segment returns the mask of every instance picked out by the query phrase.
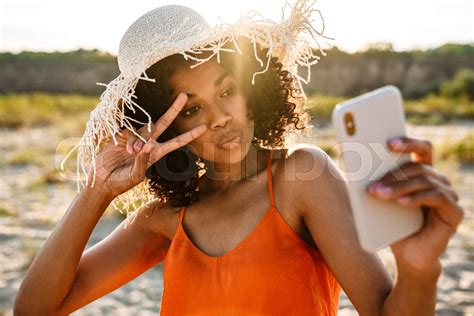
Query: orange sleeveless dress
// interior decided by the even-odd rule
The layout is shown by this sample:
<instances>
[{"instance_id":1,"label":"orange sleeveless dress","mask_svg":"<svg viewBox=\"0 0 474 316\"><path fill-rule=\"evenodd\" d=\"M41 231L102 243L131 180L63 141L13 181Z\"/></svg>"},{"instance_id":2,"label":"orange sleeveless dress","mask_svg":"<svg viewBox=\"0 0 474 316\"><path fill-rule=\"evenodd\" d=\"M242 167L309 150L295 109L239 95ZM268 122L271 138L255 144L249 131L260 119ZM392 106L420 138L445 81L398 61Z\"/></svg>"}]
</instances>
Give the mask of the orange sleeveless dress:
<instances>
[{"instance_id":1,"label":"orange sleeveless dress","mask_svg":"<svg viewBox=\"0 0 474 316\"><path fill-rule=\"evenodd\" d=\"M209 256L196 247L187 236L182 226L185 207L181 209L179 224L164 261L164 285L159 315L202 315L206 316L267 315L337 315L340 286L318 250L300 238L298 234L292 230L281 216L274 203L271 168L271 153L267 168L270 205L264 216L250 234L234 248L221 256Z\"/></svg>"}]
</instances>

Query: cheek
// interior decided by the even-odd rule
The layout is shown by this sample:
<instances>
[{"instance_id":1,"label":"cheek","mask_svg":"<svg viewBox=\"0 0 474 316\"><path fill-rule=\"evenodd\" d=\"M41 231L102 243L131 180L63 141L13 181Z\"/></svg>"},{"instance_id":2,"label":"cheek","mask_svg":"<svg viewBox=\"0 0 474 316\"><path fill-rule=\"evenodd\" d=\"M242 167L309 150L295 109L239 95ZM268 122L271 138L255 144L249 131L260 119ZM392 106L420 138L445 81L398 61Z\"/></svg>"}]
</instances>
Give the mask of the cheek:
<instances>
[{"instance_id":1,"label":"cheek","mask_svg":"<svg viewBox=\"0 0 474 316\"><path fill-rule=\"evenodd\" d=\"M249 124L249 131L251 135L252 139L253 138L254 132L255 123L254 121L249 119L248 122L249 120L248 126Z\"/></svg>"},{"instance_id":2,"label":"cheek","mask_svg":"<svg viewBox=\"0 0 474 316\"><path fill-rule=\"evenodd\" d=\"M242 94L237 95L228 106L232 111L232 115L234 119L235 120L242 126L248 125L250 124L249 115L250 112L248 108L247 101L246 97Z\"/></svg>"},{"instance_id":3,"label":"cheek","mask_svg":"<svg viewBox=\"0 0 474 316\"><path fill-rule=\"evenodd\" d=\"M238 123L241 127L245 138L244 141L248 142L252 140L254 132L255 123L249 116L250 111L248 110L247 100L243 97L241 101L240 99L239 105L235 107L238 111L234 117L234 118L238 118Z\"/></svg>"}]
</instances>

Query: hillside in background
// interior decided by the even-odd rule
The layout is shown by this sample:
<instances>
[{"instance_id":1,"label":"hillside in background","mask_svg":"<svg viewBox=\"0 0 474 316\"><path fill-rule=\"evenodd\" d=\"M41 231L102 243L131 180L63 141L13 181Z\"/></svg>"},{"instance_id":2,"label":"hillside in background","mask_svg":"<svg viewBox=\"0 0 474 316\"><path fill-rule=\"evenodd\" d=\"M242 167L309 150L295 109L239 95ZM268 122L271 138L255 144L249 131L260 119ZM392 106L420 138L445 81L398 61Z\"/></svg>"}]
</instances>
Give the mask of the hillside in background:
<instances>
[{"instance_id":1,"label":"hillside in background","mask_svg":"<svg viewBox=\"0 0 474 316\"><path fill-rule=\"evenodd\" d=\"M22 52L18 54L6 53L0 53L0 93L17 93L36 92L59 93L73 93L91 95L99 95L105 88L97 85L96 82L107 83L118 75L118 68L115 56L96 50L89 51L85 50L78 50L64 53L60 52L49 53L39 52Z\"/></svg>"},{"instance_id":2,"label":"hillside in background","mask_svg":"<svg viewBox=\"0 0 474 316\"><path fill-rule=\"evenodd\" d=\"M452 79L457 72L462 69L474 69L474 44L461 45L457 44L447 44L435 49L424 51L394 52L390 45L369 47L366 51L350 54L334 49L328 52L312 70L312 80L309 86L309 91L339 96L354 96L371 90L387 84L393 84L400 88L406 98L421 98L430 93L438 93L442 82Z\"/></svg>"},{"instance_id":3,"label":"hillside in background","mask_svg":"<svg viewBox=\"0 0 474 316\"><path fill-rule=\"evenodd\" d=\"M393 84L400 87L406 98L419 98L433 92L438 92L441 83L454 77L455 73L464 68L474 69L474 44L447 44L437 48L423 51L394 52L390 44L373 44L364 51L351 54L332 48L311 71L311 83L304 88L310 93L318 93L339 96L353 96L387 84ZM91 95L99 95L105 88L96 85L96 82L107 83L119 74L115 56L96 50L79 50L65 53L22 52L18 54L0 53L0 93L40 92L57 93L75 93Z\"/></svg>"}]
</instances>

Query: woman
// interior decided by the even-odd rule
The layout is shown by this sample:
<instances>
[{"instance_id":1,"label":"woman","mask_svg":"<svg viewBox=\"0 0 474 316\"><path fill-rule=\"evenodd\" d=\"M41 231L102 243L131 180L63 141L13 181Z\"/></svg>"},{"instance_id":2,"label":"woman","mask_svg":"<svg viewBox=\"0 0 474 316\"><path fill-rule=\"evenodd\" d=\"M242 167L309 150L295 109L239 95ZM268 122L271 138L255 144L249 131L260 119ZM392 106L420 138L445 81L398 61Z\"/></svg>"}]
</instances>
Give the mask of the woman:
<instances>
[{"instance_id":1,"label":"woman","mask_svg":"<svg viewBox=\"0 0 474 316\"><path fill-rule=\"evenodd\" d=\"M289 62L269 55L269 48L257 43L254 64L244 58L253 54L243 49L242 58L233 53L216 56L214 50L204 50L204 55L188 53L155 58L132 91L136 104L142 111L123 110L133 127L127 126L104 146L94 160L94 169L88 174L94 185L83 188L36 257L19 291L15 304L15 314L67 314L112 291L164 260L164 289L161 306L162 315L336 315L341 286L361 315L422 315L434 313L437 280L441 272L439 258L462 218L463 212L447 178L432 168L432 147L428 141L409 138L396 139L388 145L392 150L415 154L416 160L385 176L367 190L369 195L407 205L423 205L427 211L425 224L420 231L391 246L397 263L397 280L394 284L376 255L363 251L357 241L345 184L338 170L329 157L318 148L309 146L290 152L282 146L289 130L304 121L299 87L292 72L282 68ZM104 240L83 253L88 238L106 208L114 198L142 183L146 176L150 181L150 190L160 198L140 208L133 216L133 224L126 227L126 220ZM150 129L137 123L149 116L155 122ZM255 77L252 67L264 64L265 71ZM408 181L399 181L401 173L408 177Z\"/></svg>"}]
</instances>

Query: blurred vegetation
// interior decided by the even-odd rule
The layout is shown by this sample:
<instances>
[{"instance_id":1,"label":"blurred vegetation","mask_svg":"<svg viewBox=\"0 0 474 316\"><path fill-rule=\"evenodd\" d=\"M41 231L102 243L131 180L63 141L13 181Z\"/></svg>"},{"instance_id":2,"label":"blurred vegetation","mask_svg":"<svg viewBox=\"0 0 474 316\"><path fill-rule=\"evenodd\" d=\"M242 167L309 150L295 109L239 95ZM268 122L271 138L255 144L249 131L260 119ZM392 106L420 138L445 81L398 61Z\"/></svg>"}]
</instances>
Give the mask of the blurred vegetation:
<instances>
[{"instance_id":1,"label":"blurred vegetation","mask_svg":"<svg viewBox=\"0 0 474 316\"><path fill-rule=\"evenodd\" d=\"M336 47L328 50L328 55L377 55L386 56L391 54L414 55L419 57L426 56L442 56L446 57L461 56L467 57L474 55L474 43L459 44L455 43L448 43L432 49L424 50L416 50L401 52L393 50L393 44L388 42L375 42L368 44L360 51L353 54L343 51ZM116 56L106 52L96 49L89 50L79 49L75 51L59 52L61 51L51 52L23 51L18 53L4 52L0 52L0 62L5 62L15 60L35 60L66 61L70 61L74 62L83 61L89 62L94 61L107 61L114 60Z\"/></svg>"},{"instance_id":2,"label":"blurred vegetation","mask_svg":"<svg viewBox=\"0 0 474 316\"><path fill-rule=\"evenodd\" d=\"M4 94L11 93L25 93L42 92L59 94L62 93L74 93L84 95L98 95L103 91L103 87L96 85L96 81L104 83L108 82L118 74L117 62L115 56L96 50L81 50L66 52L33 52L27 51L15 54L7 52L0 54L0 93Z\"/></svg>"},{"instance_id":3,"label":"blurred vegetation","mask_svg":"<svg viewBox=\"0 0 474 316\"><path fill-rule=\"evenodd\" d=\"M0 217L16 217L18 216L18 212L17 211L12 209L5 206L0 205Z\"/></svg>"},{"instance_id":4,"label":"blurred vegetation","mask_svg":"<svg viewBox=\"0 0 474 316\"><path fill-rule=\"evenodd\" d=\"M66 95L62 94L60 95L41 93L33 93L31 94L14 94L0 95L0 126L5 127L35 126L42 125L46 125L57 122L59 120L72 119L76 117L80 114L90 112L96 106L99 101L98 97L85 96L76 94Z\"/></svg>"},{"instance_id":5,"label":"blurred vegetation","mask_svg":"<svg viewBox=\"0 0 474 316\"><path fill-rule=\"evenodd\" d=\"M311 81L305 88L309 95L315 93L350 97L363 93L384 85L391 84L398 86L407 98L422 98L430 94L439 94L442 83L453 78L454 74L461 69L474 69L474 43L460 44L446 44L436 48L427 50L395 51L391 43L370 43L362 50L355 53L347 53L335 47L327 51L327 55L311 68ZM96 50L76 50L78 51L48 53L42 52L0 53L0 93L30 93L40 91L50 93L75 93L84 95L98 95L105 89L101 86L97 86L96 82L108 83L119 74L116 56ZM302 71L303 77L306 70L303 66Z\"/></svg>"},{"instance_id":6,"label":"blurred vegetation","mask_svg":"<svg viewBox=\"0 0 474 316\"><path fill-rule=\"evenodd\" d=\"M462 139L453 143L451 142L447 142L440 146L440 152L439 157L442 159L452 159L465 164L474 164L474 132L471 132Z\"/></svg>"},{"instance_id":7,"label":"blurred vegetation","mask_svg":"<svg viewBox=\"0 0 474 316\"><path fill-rule=\"evenodd\" d=\"M374 42L366 45L359 53L360 54L388 55L389 54L409 54L414 55L418 57L431 56L441 56L446 57L461 56L465 57L474 55L474 47L473 43L460 44L458 43L447 43L435 48L424 50L415 50L402 52L398 52L394 50L392 43L388 42Z\"/></svg>"},{"instance_id":8,"label":"blurred vegetation","mask_svg":"<svg viewBox=\"0 0 474 316\"><path fill-rule=\"evenodd\" d=\"M457 72L462 69L474 69L474 43L464 44L446 44L436 48L427 50L395 51L391 43L371 43L361 51L350 54L340 50L336 47L327 51L327 55L318 62L311 70L311 81L305 88L311 93L325 94L349 97L361 94L382 86L391 84L399 87L405 97L409 99L423 98L430 94L439 94L442 83L452 79Z\"/></svg>"},{"instance_id":9,"label":"blurred vegetation","mask_svg":"<svg viewBox=\"0 0 474 316\"><path fill-rule=\"evenodd\" d=\"M456 56L472 56L474 53L474 46L472 43L468 44L458 44L448 43L433 49L426 50L425 54L433 56L445 56L449 57ZM424 51L416 51L420 54Z\"/></svg>"},{"instance_id":10,"label":"blurred vegetation","mask_svg":"<svg viewBox=\"0 0 474 316\"><path fill-rule=\"evenodd\" d=\"M306 104L307 110L311 117L319 122L327 122L331 120L332 111L336 104L343 102L347 98L318 94L309 95Z\"/></svg>"},{"instance_id":11,"label":"blurred vegetation","mask_svg":"<svg viewBox=\"0 0 474 316\"><path fill-rule=\"evenodd\" d=\"M106 61L113 60L114 56L108 53L101 51L97 49L89 50L79 49L75 51L65 52L46 52L24 51L16 54L8 52L4 52L0 53L0 62L10 62L19 60L24 61L32 60L40 63L43 62L52 62L52 63L65 61L68 62L87 62Z\"/></svg>"},{"instance_id":12,"label":"blurred vegetation","mask_svg":"<svg viewBox=\"0 0 474 316\"><path fill-rule=\"evenodd\" d=\"M461 69L455 75L453 79L443 82L440 86L438 94L432 93L420 100L409 100L405 102L405 109L409 122L416 124L440 124L459 119L474 119L474 70L470 69Z\"/></svg>"},{"instance_id":13,"label":"blurred vegetation","mask_svg":"<svg viewBox=\"0 0 474 316\"><path fill-rule=\"evenodd\" d=\"M330 121L332 110L336 104L356 95L387 84L395 84L402 90L405 100L405 109L408 121L414 124L441 124L460 119L474 119L474 44L446 44L436 48L423 51L418 50L403 52L395 52L391 43L373 43L366 46L364 50L351 54L340 50L336 47L328 51L328 55L320 61L313 72L311 84L305 87L309 98L306 106L313 118L323 124ZM96 50L79 50L70 52L60 52L46 53L42 52L0 53L0 71L4 76L0 80L0 127L11 127L47 125L60 121L73 123L85 120L88 114L99 102L99 94L91 95L92 87L96 81L108 82L117 70L115 56ZM5 93L16 89L24 93ZM67 91L64 93L57 93L53 91ZM34 88L40 89L27 92Z\"/></svg>"},{"instance_id":14,"label":"blurred vegetation","mask_svg":"<svg viewBox=\"0 0 474 316\"><path fill-rule=\"evenodd\" d=\"M460 119L474 119L474 70L470 69L460 69L452 79L442 83L438 93L431 93L424 97L419 99L404 99L404 106L407 119L412 124L432 125L445 124ZM323 123L331 121L331 113L336 104L340 103L347 99L343 97L331 96L319 94L313 94L308 99L307 103L308 111L313 118L318 121Z\"/></svg>"},{"instance_id":15,"label":"blurred vegetation","mask_svg":"<svg viewBox=\"0 0 474 316\"><path fill-rule=\"evenodd\" d=\"M59 95L39 93L31 94L18 94L0 95L0 127L18 128L24 126L28 127L50 125L60 121L64 123L68 122L72 123L80 121L81 124L85 122L90 111L96 106L100 99L96 97L77 95ZM413 124L434 125L448 123L460 119L474 119L474 100L470 99L465 93L460 93L455 97L431 94L422 99L405 100L404 104L407 120ZM320 123L325 124L330 122L332 111L336 104L343 102L348 98L317 94L309 95L306 105L307 110L313 119Z\"/></svg>"},{"instance_id":16,"label":"blurred vegetation","mask_svg":"<svg viewBox=\"0 0 474 316\"><path fill-rule=\"evenodd\" d=\"M431 94L422 99L414 100L405 100L404 105L407 121L413 124L428 125L435 125L448 123L460 119L474 119L474 102L465 96L455 97L449 97ZM314 120L321 123L329 123L331 119L331 113L336 104L343 102L347 98L315 94L309 97L307 103L309 113Z\"/></svg>"},{"instance_id":17,"label":"blurred vegetation","mask_svg":"<svg viewBox=\"0 0 474 316\"><path fill-rule=\"evenodd\" d=\"M450 97L435 95L431 94L424 98L419 100L408 100L404 102L405 110L407 119L411 124L430 125L436 125L448 123L460 119L474 119L474 101L464 96L456 97Z\"/></svg>"},{"instance_id":18,"label":"blurred vegetation","mask_svg":"<svg viewBox=\"0 0 474 316\"><path fill-rule=\"evenodd\" d=\"M8 160L8 164L13 166L17 166L34 165L40 167L45 167L46 163L44 157L38 154L37 150L29 149L24 149L26 150L16 151L10 156Z\"/></svg>"},{"instance_id":19,"label":"blurred vegetation","mask_svg":"<svg viewBox=\"0 0 474 316\"><path fill-rule=\"evenodd\" d=\"M463 69L458 71L452 80L445 82L441 84L441 95L448 97L463 97L467 98L471 101L474 101L474 69Z\"/></svg>"}]
</instances>

